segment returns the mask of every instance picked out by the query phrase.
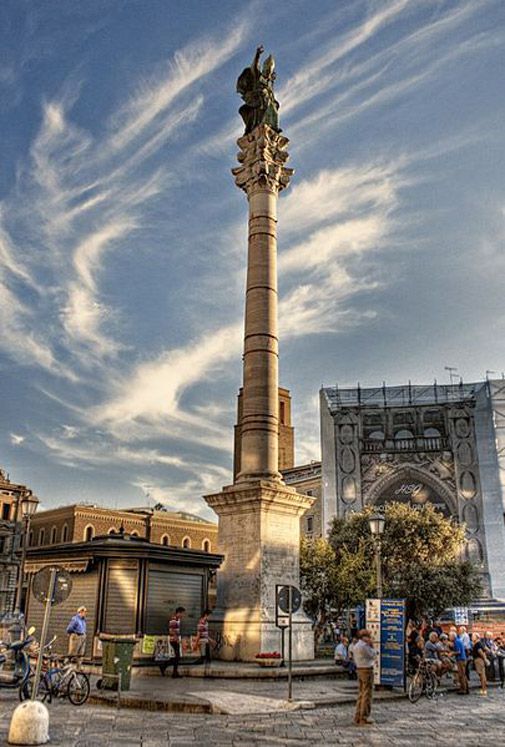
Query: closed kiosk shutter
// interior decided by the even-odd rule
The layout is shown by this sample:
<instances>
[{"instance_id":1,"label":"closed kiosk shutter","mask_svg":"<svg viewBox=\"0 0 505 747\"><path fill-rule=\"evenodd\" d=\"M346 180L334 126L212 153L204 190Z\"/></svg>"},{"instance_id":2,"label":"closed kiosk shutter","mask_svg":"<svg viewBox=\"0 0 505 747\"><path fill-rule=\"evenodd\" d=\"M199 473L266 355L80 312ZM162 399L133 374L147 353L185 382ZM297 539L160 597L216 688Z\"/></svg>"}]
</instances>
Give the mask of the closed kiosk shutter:
<instances>
[{"instance_id":1,"label":"closed kiosk shutter","mask_svg":"<svg viewBox=\"0 0 505 747\"><path fill-rule=\"evenodd\" d=\"M51 607L51 611L49 631L49 637L57 636L53 649L57 653L65 655L68 651L68 637L66 633L66 629L71 619L77 612L78 607L85 605L88 611L86 619L87 631L85 656L91 657L93 638L95 632L97 595L98 589L98 572L96 568L82 573L71 573L72 589L67 599L62 603ZM45 605L38 602L30 592L27 625L36 627L35 637L39 640L42 629Z\"/></svg>"},{"instance_id":2,"label":"closed kiosk shutter","mask_svg":"<svg viewBox=\"0 0 505 747\"><path fill-rule=\"evenodd\" d=\"M138 582L138 567L136 562L124 561L113 561L108 564L107 573L107 592L105 596L106 607L105 611L104 632L116 634L135 634L136 628L137 592Z\"/></svg>"},{"instance_id":3,"label":"closed kiosk shutter","mask_svg":"<svg viewBox=\"0 0 505 747\"><path fill-rule=\"evenodd\" d=\"M203 606L203 578L202 574L179 573L150 569L148 576L147 607L146 612L146 635L166 635L168 631L168 622L176 607L183 606L186 610L181 626L182 635L186 636L196 633L197 622L201 614Z\"/></svg>"}]
</instances>

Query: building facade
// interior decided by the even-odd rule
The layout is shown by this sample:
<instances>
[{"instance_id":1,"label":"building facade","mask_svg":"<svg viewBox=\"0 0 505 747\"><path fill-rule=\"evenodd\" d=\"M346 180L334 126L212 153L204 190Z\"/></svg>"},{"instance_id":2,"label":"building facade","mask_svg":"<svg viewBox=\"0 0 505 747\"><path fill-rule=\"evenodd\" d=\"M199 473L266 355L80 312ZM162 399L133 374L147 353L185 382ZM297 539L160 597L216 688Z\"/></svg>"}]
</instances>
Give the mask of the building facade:
<instances>
[{"instance_id":1,"label":"building facade","mask_svg":"<svg viewBox=\"0 0 505 747\"><path fill-rule=\"evenodd\" d=\"M408 502L413 505L433 504L446 515L465 523L467 531L465 554L480 568L486 597L505 598L505 380L455 385L408 386L355 389L322 388L320 394L322 454L322 526L325 533L333 517L342 517L367 505L383 506L392 501Z\"/></svg>"},{"instance_id":2,"label":"building facade","mask_svg":"<svg viewBox=\"0 0 505 747\"><path fill-rule=\"evenodd\" d=\"M298 493L303 493L312 497L315 499L313 505L300 517L300 532L302 536L310 539L314 539L323 536L322 508L321 466L321 462L313 461L308 464L298 466L288 469L282 470L282 475L286 484L295 488Z\"/></svg>"},{"instance_id":3,"label":"building facade","mask_svg":"<svg viewBox=\"0 0 505 747\"><path fill-rule=\"evenodd\" d=\"M104 508L95 505L75 504L39 512L32 518L28 547L52 546L72 542L83 542L92 540L96 536L122 534L145 539L152 543L175 547L213 552L217 551L217 525L193 515L180 512L171 512L157 508L153 509L141 508L119 510Z\"/></svg>"},{"instance_id":4,"label":"building facade","mask_svg":"<svg viewBox=\"0 0 505 747\"><path fill-rule=\"evenodd\" d=\"M22 519L20 512L20 500L27 494L32 492L25 485L12 483L4 470L0 469L0 615L13 611L15 602L19 563L19 553L23 530Z\"/></svg>"}]
</instances>

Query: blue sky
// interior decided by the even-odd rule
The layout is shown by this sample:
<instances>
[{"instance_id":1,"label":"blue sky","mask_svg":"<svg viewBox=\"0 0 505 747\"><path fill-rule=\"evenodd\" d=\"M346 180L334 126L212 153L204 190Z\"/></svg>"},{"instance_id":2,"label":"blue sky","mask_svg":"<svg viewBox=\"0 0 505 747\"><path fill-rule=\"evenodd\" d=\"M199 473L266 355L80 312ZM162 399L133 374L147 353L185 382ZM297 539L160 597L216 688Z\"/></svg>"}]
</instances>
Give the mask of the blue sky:
<instances>
[{"instance_id":1,"label":"blue sky","mask_svg":"<svg viewBox=\"0 0 505 747\"><path fill-rule=\"evenodd\" d=\"M298 463L319 457L317 394L319 386L446 381L445 365L455 365L466 381L483 379L486 369L505 370L504 272L505 268L504 95L505 4L500 0L422 0L247 2L151 0L5 1L0 5L0 372L2 384L0 462L14 480L31 485L46 507L82 500L115 506L133 506L150 499L209 516L200 496L230 482L235 398L240 383L247 203L231 178L241 128L234 82L260 42L276 56L281 119L296 173L279 206L281 384L292 389Z\"/></svg>"}]
</instances>

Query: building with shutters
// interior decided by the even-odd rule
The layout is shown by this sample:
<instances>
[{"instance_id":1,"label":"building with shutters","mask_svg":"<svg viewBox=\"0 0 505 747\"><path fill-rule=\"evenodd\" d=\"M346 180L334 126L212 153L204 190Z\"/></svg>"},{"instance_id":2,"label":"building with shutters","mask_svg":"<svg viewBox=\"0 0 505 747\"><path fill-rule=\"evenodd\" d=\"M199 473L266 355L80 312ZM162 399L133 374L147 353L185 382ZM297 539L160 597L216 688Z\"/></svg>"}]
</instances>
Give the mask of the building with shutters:
<instances>
[{"instance_id":1,"label":"building with shutters","mask_svg":"<svg viewBox=\"0 0 505 747\"><path fill-rule=\"evenodd\" d=\"M465 554L480 568L486 598L505 599L505 380L489 380L470 384L440 385L342 389L335 387L322 388L320 394L322 456L322 527L325 534L334 516L342 517L368 504L381 508L390 501L406 502L414 506L430 502L446 515L465 523L467 535Z\"/></svg>"},{"instance_id":2,"label":"building with shutters","mask_svg":"<svg viewBox=\"0 0 505 747\"><path fill-rule=\"evenodd\" d=\"M66 653L67 647L66 627L79 606L84 605L88 608L86 658L92 661L101 657L101 646L99 638L100 633L136 635L139 640L135 650L135 658L145 658L144 640L146 636L166 636L168 629L168 619L177 606L184 606L187 612L182 625L182 635L187 636L195 634L199 616L208 605L212 606L210 582L223 560L223 556L197 549L169 546L127 533L115 533L95 537L87 541L61 543L29 548L25 567L29 578L41 568L55 564L68 570L72 579L72 590L66 601L52 608L50 629L57 637L55 648L58 653ZM43 607L28 590L26 611L27 625L34 625L40 632L42 625Z\"/></svg>"}]
</instances>

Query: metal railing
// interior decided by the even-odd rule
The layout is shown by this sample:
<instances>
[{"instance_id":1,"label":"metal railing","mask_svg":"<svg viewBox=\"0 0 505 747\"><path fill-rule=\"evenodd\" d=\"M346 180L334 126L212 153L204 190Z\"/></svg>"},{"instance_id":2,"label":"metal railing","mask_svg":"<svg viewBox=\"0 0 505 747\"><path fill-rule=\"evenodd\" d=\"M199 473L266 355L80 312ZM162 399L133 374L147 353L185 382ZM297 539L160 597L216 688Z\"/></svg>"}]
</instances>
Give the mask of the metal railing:
<instances>
[{"instance_id":1,"label":"metal railing","mask_svg":"<svg viewBox=\"0 0 505 747\"><path fill-rule=\"evenodd\" d=\"M448 439L445 437L416 437L412 438L390 439L381 440L375 439L364 439L362 442L362 452L405 452L428 451L442 451L448 449Z\"/></svg>"}]
</instances>

